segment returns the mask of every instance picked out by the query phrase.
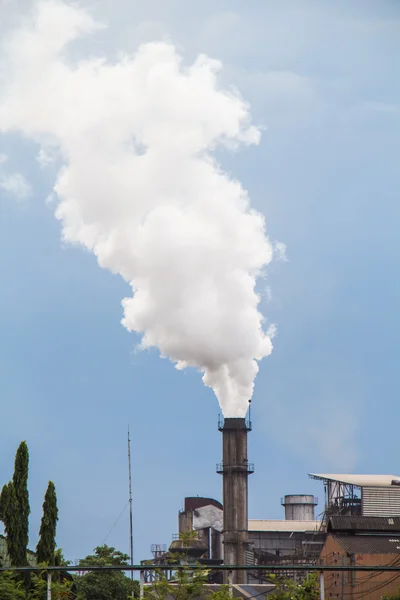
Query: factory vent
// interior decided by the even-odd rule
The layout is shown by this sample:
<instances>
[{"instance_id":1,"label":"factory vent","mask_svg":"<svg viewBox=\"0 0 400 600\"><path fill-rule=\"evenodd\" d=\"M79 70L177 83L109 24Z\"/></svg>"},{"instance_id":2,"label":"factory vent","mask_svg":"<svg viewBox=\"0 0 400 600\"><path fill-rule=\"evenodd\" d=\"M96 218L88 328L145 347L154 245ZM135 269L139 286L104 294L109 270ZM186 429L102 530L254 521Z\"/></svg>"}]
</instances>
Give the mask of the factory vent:
<instances>
[{"instance_id":1,"label":"factory vent","mask_svg":"<svg viewBox=\"0 0 400 600\"><path fill-rule=\"evenodd\" d=\"M311 495L295 494L293 495L285 495L280 502L285 509L285 520L312 521L315 519L315 507L318 503L318 499Z\"/></svg>"}]
</instances>

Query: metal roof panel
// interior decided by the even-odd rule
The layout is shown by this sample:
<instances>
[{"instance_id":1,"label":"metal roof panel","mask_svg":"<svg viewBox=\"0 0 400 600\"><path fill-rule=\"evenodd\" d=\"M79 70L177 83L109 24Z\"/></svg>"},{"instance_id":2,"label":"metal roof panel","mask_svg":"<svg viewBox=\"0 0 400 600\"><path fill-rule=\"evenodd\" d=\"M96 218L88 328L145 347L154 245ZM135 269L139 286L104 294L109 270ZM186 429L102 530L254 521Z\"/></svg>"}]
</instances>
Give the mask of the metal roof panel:
<instances>
[{"instance_id":1,"label":"metal roof panel","mask_svg":"<svg viewBox=\"0 0 400 600\"><path fill-rule=\"evenodd\" d=\"M350 554L396 554L400 555L400 535L387 536L369 535L343 535L341 536L333 536L340 545Z\"/></svg>"},{"instance_id":2,"label":"metal roof panel","mask_svg":"<svg viewBox=\"0 0 400 600\"><path fill-rule=\"evenodd\" d=\"M248 530L256 532L257 531L291 532L298 531L304 532L305 531L319 531L321 525L321 521L315 520L256 520L248 520Z\"/></svg>"},{"instance_id":3,"label":"metal roof panel","mask_svg":"<svg viewBox=\"0 0 400 600\"><path fill-rule=\"evenodd\" d=\"M400 482L400 476L394 475L384 475L380 474L376 475L370 474L320 474L308 473L309 476L315 479L334 481L350 485L354 485L358 487L392 487L392 481L396 480Z\"/></svg>"},{"instance_id":4,"label":"metal roof panel","mask_svg":"<svg viewBox=\"0 0 400 600\"><path fill-rule=\"evenodd\" d=\"M329 518L328 527L328 531L336 532L345 531L351 532L362 531L387 532L400 532L400 517L386 517L374 516L370 517L364 516L333 516Z\"/></svg>"}]
</instances>

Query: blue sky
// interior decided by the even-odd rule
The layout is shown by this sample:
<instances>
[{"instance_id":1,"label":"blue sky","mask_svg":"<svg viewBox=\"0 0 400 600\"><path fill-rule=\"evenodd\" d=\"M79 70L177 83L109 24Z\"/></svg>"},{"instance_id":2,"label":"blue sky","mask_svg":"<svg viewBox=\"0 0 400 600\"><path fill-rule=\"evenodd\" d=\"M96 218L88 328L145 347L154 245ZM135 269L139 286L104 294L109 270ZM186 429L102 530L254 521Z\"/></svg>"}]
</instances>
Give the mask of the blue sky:
<instances>
[{"instance_id":1,"label":"blue sky","mask_svg":"<svg viewBox=\"0 0 400 600\"><path fill-rule=\"evenodd\" d=\"M400 6L389 0L306 1L205 1L197 4L176 0L137 2L119 0L117 12L106 0L88 4L96 18L109 24L108 29L74 46L77 57L133 51L140 42L168 38L178 45L188 63L201 51L224 63L223 82L236 85L251 104L254 123L266 126L260 146L220 154L221 163L248 188L253 205L266 215L268 236L287 245L288 262L274 262L268 271L269 302L264 301L263 310L278 327L273 354L262 362L254 393L250 458L257 466L250 485L250 518L281 518L280 497L287 493L314 493L322 499L322 487L307 479L306 472L357 472L398 473L398 405L399 273L400 87L397 58L400 50ZM127 501L126 429L129 422L132 433L135 560L147 558L151 543L169 543L185 495L208 495L221 499L221 482L214 469L220 458L220 435L217 429L218 402L195 371L178 372L155 351L135 352L136 337L121 326L121 300L130 290L119 277L99 268L92 254L60 243L60 224L54 217L54 204L45 202L54 185L54 169L41 170L36 162L37 146L16 135L0 136L0 153L9 157L0 164L0 181L18 172L23 175L33 192L25 199L22 188L0 189L0 378L2 391L1 482L11 477L15 450L23 438L30 447L31 547L36 544L42 502L48 478L56 483L60 509L58 542L71 560L84 556L104 540ZM27 1L0 2L2 33L27 9ZM127 509L106 542L128 551L128 514Z\"/></svg>"}]
</instances>

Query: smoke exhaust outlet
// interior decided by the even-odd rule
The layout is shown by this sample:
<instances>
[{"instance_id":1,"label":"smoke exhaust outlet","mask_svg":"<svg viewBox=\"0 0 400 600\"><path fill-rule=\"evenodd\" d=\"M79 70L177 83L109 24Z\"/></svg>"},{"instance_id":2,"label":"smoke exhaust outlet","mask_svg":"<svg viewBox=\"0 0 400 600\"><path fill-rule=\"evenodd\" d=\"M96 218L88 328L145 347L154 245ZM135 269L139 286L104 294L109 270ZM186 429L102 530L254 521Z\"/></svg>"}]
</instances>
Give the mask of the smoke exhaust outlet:
<instances>
[{"instance_id":1,"label":"smoke exhaust outlet","mask_svg":"<svg viewBox=\"0 0 400 600\"><path fill-rule=\"evenodd\" d=\"M223 449L223 462L217 466L217 472L223 476L223 510L224 564L229 565L245 565L245 554L248 544L248 475L254 472L254 465L248 462L247 443L247 435L251 428L251 422L243 418L227 418L223 421L219 420L219 429L222 433ZM245 571L233 571L233 582L239 584L247 584L247 575Z\"/></svg>"}]
</instances>

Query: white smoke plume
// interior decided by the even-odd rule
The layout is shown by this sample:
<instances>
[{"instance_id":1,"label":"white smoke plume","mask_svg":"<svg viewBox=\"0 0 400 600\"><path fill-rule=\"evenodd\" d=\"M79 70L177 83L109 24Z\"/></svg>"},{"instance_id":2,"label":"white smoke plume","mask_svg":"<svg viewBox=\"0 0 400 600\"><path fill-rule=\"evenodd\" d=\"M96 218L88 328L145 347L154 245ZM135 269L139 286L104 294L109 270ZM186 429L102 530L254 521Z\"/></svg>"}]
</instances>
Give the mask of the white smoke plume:
<instances>
[{"instance_id":1,"label":"white smoke plume","mask_svg":"<svg viewBox=\"0 0 400 600\"><path fill-rule=\"evenodd\" d=\"M120 274L132 287L132 297L123 300L123 325L129 330L142 333L142 348L155 347L182 369L191 365L203 373L203 382L214 390L225 416L244 416L251 397L259 360L271 353L272 328L266 332L264 320L258 309L260 299L255 290L256 281L272 258L273 250L264 232L264 217L250 208L248 196L241 184L224 173L213 156L215 148L259 143L259 131L251 125L248 105L233 91L221 89L218 83L219 62L200 55L192 66L184 66L174 46L164 43L144 44L132 56L126 55L112 63L102 59L68 61L68 45L82 35L93 33L99 27L85 10L58 0L36 2L31 18L3 43L1 52L0 111L0 132L20 132L41 145L40 157L55 156L61 163L54 189L58 199L56 216L62 224L63 240L83 246L94 253L100 266Z\"/></svg>"}]
</instances>

